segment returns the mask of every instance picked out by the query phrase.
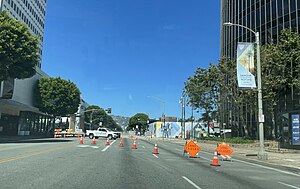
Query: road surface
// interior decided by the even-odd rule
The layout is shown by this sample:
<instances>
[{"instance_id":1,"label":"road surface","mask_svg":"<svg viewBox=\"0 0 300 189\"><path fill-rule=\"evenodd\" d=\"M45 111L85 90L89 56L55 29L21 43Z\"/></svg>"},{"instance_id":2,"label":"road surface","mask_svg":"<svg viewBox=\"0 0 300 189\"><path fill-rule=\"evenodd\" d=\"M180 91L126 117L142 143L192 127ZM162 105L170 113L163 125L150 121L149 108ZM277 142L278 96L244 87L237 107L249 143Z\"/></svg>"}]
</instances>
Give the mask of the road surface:
<instances>
[{"instance_id":1,"label":"road surface","mask_svg":"<svg viewBox=\"0 0 300 189\"><path fill-rule=\"evenodd\" d=\"M133 188L141 189L144 188L172 188L195 189L228 188L232 189L249 188L267 188L274 189L281 188L285 189L292 188L300 188L300 175L280 169L268 167L234 159L232 162L228 161L219 161L221 166L215 167L210 165L213 157L213 153L202 149L197 158L188 158L183 156L183 151L182 146L166 141L158 140L158 147L159 154L153 155L154 144L156 140L137 140L137 149L132 149L133 140L126 137L123 138L124 148L119 147L119 139L115 141L111 141L111 145L105 146L105 139L98 139L96 145L91 145L91 140L85 137L83 145L79 145L79 138L61 139L43 139L34 141L15 143L14 142L0 144L0 162L1 188L10 189L57 188Z\"/></svg>"}]
</instances>

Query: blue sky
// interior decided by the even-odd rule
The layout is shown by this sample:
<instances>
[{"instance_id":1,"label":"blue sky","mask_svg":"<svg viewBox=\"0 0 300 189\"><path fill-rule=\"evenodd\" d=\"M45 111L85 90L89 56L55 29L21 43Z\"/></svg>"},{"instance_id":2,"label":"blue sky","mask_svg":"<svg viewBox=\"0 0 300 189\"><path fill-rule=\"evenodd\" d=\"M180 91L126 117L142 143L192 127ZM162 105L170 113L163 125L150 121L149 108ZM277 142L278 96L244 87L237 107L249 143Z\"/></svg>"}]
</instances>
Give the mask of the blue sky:
<instances>
[{"instance_id":1,"label":"blue sky","mask_svg":"<svg viewBox=\"0 0 300 189\"><path fill-rule=\"evenodd\" d=\"M59 76L63 78L72 80L80 89L83 97L90 104L96 104L103 108L112 108L112 115L132 116L136 113L147 113L152 118L158 118L161 114L165 103L165 115L170 116L181 117L181 106L179 102L184 84L188 77L192 75L196 67L206 67L211 62L216 63L219 57L220 31L220 6L219 1L215 0L204 1L196 0L185 1L181 0L65 0L61 1L47 1L47 9L44 42L42 69L53 78ZM191 110L187 110L188 117Z\"/></svg>"}]
</instances>

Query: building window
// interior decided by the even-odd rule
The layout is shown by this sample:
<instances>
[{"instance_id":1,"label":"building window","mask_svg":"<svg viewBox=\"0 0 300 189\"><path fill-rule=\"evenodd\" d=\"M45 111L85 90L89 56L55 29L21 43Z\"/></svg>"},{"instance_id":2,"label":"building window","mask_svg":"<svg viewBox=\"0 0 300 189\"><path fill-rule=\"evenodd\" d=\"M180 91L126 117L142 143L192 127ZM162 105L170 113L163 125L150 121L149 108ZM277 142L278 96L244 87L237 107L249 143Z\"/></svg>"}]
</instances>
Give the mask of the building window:
<instances>
[{"instance_id":1,"label":"building window","mask_svg":"<svg viewBox=\"0 0 300 189\"><path fill-rule=\"evenodd\" d=\"M276 12L277 14L276 7L276 2L277 1L273 0L271 4L272 4L272 20L276 18Z\"/></svg>"},{"instance_id":2,"label":"building window","mask_svg":"<svg viewBox=\"0 0 300 189\"><path fill-rule=\"evenodd\" d=\"M295 1L297 0L290 0L290 12L294 12L296 9L296 2Z\"/></svg>"},{"instance_id":3,"label":"building window","mask_svg":"<svg viewBox=\"0 0 300 189\"><path fill-rule=\"evenodd\" d=\"M288 14L289 12L289 0L284 0L284 15Z\"/></svg>"},{"instance_id":4,"label":"building window","mask_svg":"<svg viewBox=\"0 0 300 189\"><path fill-rule=\"evenodd\" d=\"M282 0L278 0L277 4L278 2L278 17L281 17L282 15Z\"/></svg>"}]
</instances>

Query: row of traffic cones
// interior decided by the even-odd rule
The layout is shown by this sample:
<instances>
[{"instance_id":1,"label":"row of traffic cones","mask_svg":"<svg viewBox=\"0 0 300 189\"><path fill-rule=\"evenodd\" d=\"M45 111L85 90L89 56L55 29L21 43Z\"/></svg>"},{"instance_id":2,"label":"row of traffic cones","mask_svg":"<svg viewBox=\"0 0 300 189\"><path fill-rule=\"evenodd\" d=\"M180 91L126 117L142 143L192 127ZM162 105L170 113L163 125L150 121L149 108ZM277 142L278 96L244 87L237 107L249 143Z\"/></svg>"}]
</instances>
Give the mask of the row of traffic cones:
<instances>
[{"instance_id":1,"label":"row of traffic cones","mask_svg":"<svg viewBox=\"0 0 300 189\"><path fill-rule=\"evenodd\" d=\"M214 166L220 166L218 159L218 155L217 151L214 151L214 157L211 164L209 165ZM157 141L154 146L154 149L153 154L159 154L158 150L158 146ZM137 149L136 141L134 139L134 142L132 146L132 149ZM122 137L120 137L120 147L124 147ZM96 141L94 136L91 144L94 145L96 144ZM83 144L83 139L81 136L79 144ZM107 138L106 145L110 145L109 138L108 140Z\"/></svg>"},{"instance_id":2,"label":"row of traffic cones","mask_svg":"<svg viewBox=\"0 0 300 189\"><path fill-rule=\"evenodd\" d=\"M95 136L94 138L93 136L92 143L90 144L95 145L96 143ZM79 144L83 144L83 137L81 137L79 143ZM107 139L106 144L106 145L110 145L110 143L109 139Z\"/></svg>"},{"instance_id":3,"label":"row of traffic cones","mask_svg":"<svg viewBox=\"0 0 300 189\"><path fill-rule=\"evenodd\" d=\"M153 154L159 154L158 150L158 146L156 141L154 148ZM132 149L137 149L136 141L134 139L134 142L132 146ZM120 147L124 147L122 137L120 137ZM94 145L96 144L96 141L94 136L91 144ZM81 136L79 143L79 144L83 144L83 139ZM107 139L106 144L106 145L110 145L109 139Z\"/></svg>"}]
</instances>

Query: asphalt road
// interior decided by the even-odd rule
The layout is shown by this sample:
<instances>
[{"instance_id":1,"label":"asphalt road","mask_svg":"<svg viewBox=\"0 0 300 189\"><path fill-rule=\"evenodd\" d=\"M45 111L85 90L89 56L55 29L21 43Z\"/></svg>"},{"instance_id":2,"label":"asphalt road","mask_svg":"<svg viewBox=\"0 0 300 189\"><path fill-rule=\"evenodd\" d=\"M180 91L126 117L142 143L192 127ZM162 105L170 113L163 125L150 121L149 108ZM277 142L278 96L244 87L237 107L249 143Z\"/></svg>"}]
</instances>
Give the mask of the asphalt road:
<instances>
[{"instance_id":1,"label":"asphalt road","mask_svg":"<svg viewBox=\"0 0 300 189\"><path fill-rule=\"evenodd\" d=\"M300 175L280 169L268 167L234 159L232 162L228 161L219 161L221 166L217 167L210 166L213 156L213 154L202 149L198 158L188 158L183 156L183 151L182 146L165 141L158 141L159 155L152 155L155 140L149 141L139 139L137 142L137 149L131 149L134 140L123 138L124 148L119 148L119 140L111 141L111 146L105 146L105 139L98 139L96 145L91 145L91 140L86 138L83 145L79 145L79 138L65 139L54 139L46 140L44 139L33 142L15 143L0 143L0 189L13 188L11 189L21 188L23 189L44 188L135 188L139 189L144 188L200 188L204 189L219 188L253 188L257 189L262 188L269 188L273 189L282 188L300 188Z\"/></svg>"}]
</instances>

